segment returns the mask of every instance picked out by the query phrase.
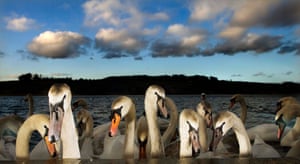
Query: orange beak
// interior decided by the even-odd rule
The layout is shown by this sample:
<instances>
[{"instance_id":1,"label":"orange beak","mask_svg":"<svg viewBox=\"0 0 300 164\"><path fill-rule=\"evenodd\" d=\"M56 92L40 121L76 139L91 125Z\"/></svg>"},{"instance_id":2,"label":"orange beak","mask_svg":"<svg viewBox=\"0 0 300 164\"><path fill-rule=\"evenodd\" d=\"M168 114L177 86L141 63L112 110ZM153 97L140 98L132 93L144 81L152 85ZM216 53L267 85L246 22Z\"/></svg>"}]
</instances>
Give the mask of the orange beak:
<instances>
[{"instance_id":1,"label":"orange beak","mask_svg":"<svg viewBox=\"0 0 300 164\"><path fill-rule=\"evenodd\" d=\"M45 136L44 139L45 142L49 153L51 157L56 157L57 152L56 154L56 152L55 145L49 141L48 136Z\"/></svg>"},{"instance_id":2,"label":"orange beak","mask_svg":"<svg viewBox=\"0 0 300 164\"><path fill-rule=\"evenodd\" d=\"M116 135L118 131L118 127L120 123L121 119L121 117L118 113L114 113L114 115L111 121L111 125L109 133L110 138L111 137L116 136Z\"/></svg>"}]
</instances>

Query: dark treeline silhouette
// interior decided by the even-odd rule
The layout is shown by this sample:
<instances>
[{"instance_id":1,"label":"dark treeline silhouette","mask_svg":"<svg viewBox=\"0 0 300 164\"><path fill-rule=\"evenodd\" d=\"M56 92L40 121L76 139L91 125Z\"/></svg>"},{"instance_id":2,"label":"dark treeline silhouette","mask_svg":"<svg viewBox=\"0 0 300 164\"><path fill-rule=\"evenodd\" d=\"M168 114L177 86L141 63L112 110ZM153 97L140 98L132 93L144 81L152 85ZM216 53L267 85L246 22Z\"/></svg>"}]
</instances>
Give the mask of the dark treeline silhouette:
<instances>
[{"instance_id":1,"label":"dark treeline silhouette","mask_svg":"<svg viewBox=\"0 0 300 164\"><path fill-rule=\"evenodd\" d=\"M253 94L300 94L300 84L298 83L287 82L283 83L265 83L245 82L241 82L218 80L218 78L211 76L211 77L195 75L196 76L174 75L150 76L144 75L128 76L108 77L103 79L93 80L82 79L74 80L71 78L44 78L40 75L28 73L19 76L19 81L14 81L0 82L0 95L23 95L29 92L38 95L47 95L50 86L55 83L67 83L71 88L74 95L99 95L114 94L119 95L124 94L128 95L133 94L144 94L147 87L152 84L162 85L168 94L199 94L203 92L210 94L232 94L236 93Z\"/></svg>"}]
</instances>

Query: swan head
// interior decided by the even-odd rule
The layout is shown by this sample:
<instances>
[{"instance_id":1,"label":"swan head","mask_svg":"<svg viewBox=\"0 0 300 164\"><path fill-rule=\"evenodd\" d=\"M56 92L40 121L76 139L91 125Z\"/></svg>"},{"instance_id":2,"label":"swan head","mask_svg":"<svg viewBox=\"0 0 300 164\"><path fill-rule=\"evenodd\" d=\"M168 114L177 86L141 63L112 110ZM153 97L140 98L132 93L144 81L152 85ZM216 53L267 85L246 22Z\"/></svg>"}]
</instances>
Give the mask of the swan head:
<instances>
[{"instance_id":1,"label":"swan head","mask_svg":"<svg viewBox=\"0 0 300 164\"><path fill-rule=\"evenodd\" d=\"M80 99L76 100L75 102L73 102L72 106L72 110L74 110L78 108L78 107L82 107L84 109L88 109L88 105L85 99Z\"/></svg>"},{"instance_id":2,"label":"swan head","mask_svg":"<svg viewBox=\"0 0 300 164\"><path fill-rule=\"evenodd\" d=\"M229 109L233 109L231 108L238 102L244 101L244 99L242 95L240 94L236 94L232 96L230 100L230 104Z\"/></svg>"},{"instance_id":3,"label":"swan head","mask_svg":"<svg viewBox=\"0 0 300 164\"><path fill-rule=\"evenodd\" d=\"M78 135L81 136L83 135L83 133L86 129L86 125L89 119L91 119L91 117L90 113L86 110L82 110L78 111L78 112L76 116L77 127L78 131Z\"/></svg>"},{"instance_id":4,"label":"swan head","mask_svg":"<svg viewBox=\"0 0 300 164\"><path fill-rule=\"evenodd\" d=\"M180 157L187 157L199 155L201 147L199 136L200 121L200 117L194 110L190 109L185 109L180 113L179 120L179 133L181 142L180 153Z\"/></svg>"},{"instance_id":5,"label":"swan head","mask_svg":"<svg viewBox=\"0 0 300 164\"><path fill-rule=\"evenodd\" d=\"M71 110L70 106L72 97L70 87L66 84L56 84L52 85L48 93L49 102L50 118L50 123L48 135L49 137L49 141L52 143L57 141L61 139L60 138L61 129L63 121L64 114L67 110Z\"/></svg>"},{"instance_id":6,"label":"swan head","mask_svg":"<svg viewBox=\"0 0 300 164\"><path fill-rule=\"evenodd\" d=\"M110 138L111 137L117 135L119 125L121 120L126 117L126 118L131 119L133 118L129 118L134 116L128 114L131 112L132 108L134 105L134 103L131 98L130 98L126 96L120 96L113 101L111 108L111 115L110 117L111 121L111 125L109 133Z\"/></svg>"},{"instance_id":7,"label":"swan head","mask_svg":"<svg viewBox=\"0 0 300 164\"><path fill-rule=\"evenodd\" d=\"M157 85L150 85L146 91L145 97L149 98L150 99L152 100L150 101L155 101L157 106L156 110L159 109L160 109L161 112L166 119L168 117L168 113L165 103L166 93L165 95L165 90L161 87ZM145 104L147 103L146 101ZM158 111L153 111L156 112Z\"/></svg>"},{"instance_id":8,"label":"swan head","mask_svg":"<svg viewBox=\"0 0 300 164\"><path fill-rule=\"evenodd\" d=\"M278 100L276 105L277 107L276 112L277 112L287 105L297 103L299 102L293 97L289 96L288 97L284 97Z\"/></svg>"},{"instance_id":9,"label":"swan head","mask_svg":"<svg viewBox=\"0 0 300 164\"><path fill-rule=\"evenodd\" d=\"M210 150L216 150L218 144L222 139L225 134L232 128L234 123L233 120L231 112L227 111L223 112L221 112L216 115L214 121L213 137L211 141L210 148Z\"/></svg>"},{"instance_id":10,"label":"swan head","mask_svg":"<svg viewBox=\"0 0 300 164\"><path fill-rule=\"evenodd\" d=\"M206 125L207 123L207 128L212 128L213 123L212 114L212 109L205 104L206 103L202 101L202 102L199 103L196 108L197 108L197 110L198 114L202 116L204 119L205 117Z\"/></svg>"},{"instance_id":11,"label":"swan head","mask_svg":"<svg viewBox=\"0 0 300 164\"><path fill-rule=\"evenodd\" d=\"M287 124L289 122L297 117L300 109L300 105L298 104L296 99L292 97L283 97L285 98L281 98L277 103L277 106L275 118L275 122L278 127L277 138L280 140Z\"/></svg>"}]
</instances>

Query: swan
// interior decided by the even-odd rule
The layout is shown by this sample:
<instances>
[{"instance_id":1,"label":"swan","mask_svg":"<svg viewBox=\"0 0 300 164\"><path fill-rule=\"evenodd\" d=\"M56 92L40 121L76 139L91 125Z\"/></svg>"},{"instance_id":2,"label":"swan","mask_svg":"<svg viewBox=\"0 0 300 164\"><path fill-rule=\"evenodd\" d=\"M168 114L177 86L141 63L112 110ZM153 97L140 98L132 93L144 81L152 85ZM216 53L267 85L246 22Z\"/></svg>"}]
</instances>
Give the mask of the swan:
<instances>
[{"instance_id":1,"label":"swan","mask_svg":"<svg viewBox=\"0 0 300 164\"><path fill-rule=\"evenodd\" d=\"M65 159L69 158L76 159L80 159L80 154L78 141L78 137L71 107L71 103L72 95L70 88L67 84L53 84L49 90L48 94L49 102L50 118L50 122L48 134L50 143L55 143L60 141L61 145L60 151L62 151L58 153L62 154L62 158Z\"/></svg>"},{"instance_id":2,"label":"swan","mask_svg":"<svg viewBox=\"0 0 300 164\"><path fill-rule=\"evenodd\" d=\"M165 147L167 147L170 143L176 132L177 127L178 123L178 112L177 107L175 103L172 99L167 96L166 96L165 100L165 104L170 113L170 120L167 128L164 132L162 136L162 140L164 144Z\"/></svg>"},{"instance_id":3,"label":"swan","mask_svg":"<svg viewBox=\"0 0 300 164\"><path fill-rule=\"evenodd\" d=\"M93 130L94 122L92 117L90 113L87 109L82 109L77 113L76 118L76 120L79 137L79 146L81 155L81 159L88 159L92 157L94 153L93 152Z\"/></svg>"},{"instance_id":4,"label":"swan","mask_svg":"<svg viewBox=\"0 0 300 164\"><path fill-rule=\"evenodd\" d=\"M0 118L0 141L1 145L0 148L0 159L15 159L15 140L17 136L18 131L24 120L25 119L15 114L14 114L12 115L11 115ZM27 101L29 106L26 119L27 118L32 115L34 110L33 105L33 99L32 94L27 94L24 99L24 101Z\"/></svg>"},{"instance_id":5,"label":"swan","mask_svg":"<svg viewBox=\"0 0 300 164\"><path fill-rule=\"evenodd\" d=\"M27 114L27 117L26 118L30 117L33 113L34 111L34 102L33 97L31 93L29 93L25 96L24 101L28 102L29 110Z\"/></svg>"},{"instance_id":6,"label":"swan","mask_svg":"<svg viewBox=\"0 0 300 164\"><path fill-rule=\"evenodd\" d=\"M218 143L227 132L232 128L234 132L238 141L239 147L239 155L242 156L247 156L245 157L251 156L257 158L276 157L280 157L279 153L273 148L262 140L259 135L256 135L256 137L253 146L251 146L249 137L248 136L244 125L242 121L233 113L229 111L222 111L224 112L220 112L215 116L214 123L214 137L212 142L213 144L213 149L215 149Z\"/></svg>"},{"instance_id":7,"label":"swan","mask_svg":"<svg viewBox=\"0 0 300 164\"><path fill-rule=\"evenodd\" d=\"M250 140L255 140L256 135L259 135L262 140L270 142L271 141L275 142L278 141L278 137L277 139L276 134L277 127L275 124L271 123L265 123L246 129ZM245 124L247 117L247 113L248 109L244 96L240 94L234 94L230 100L230 105L229 109L230 109L235 105L233 104L239 103L241 107L241 116L240 116L243 123ZM284 136L288 132L290 128L286 128L285 132L284 130Z\"/></svg>"},{"instance_id":8,"label":"swan","mask_svg":"<svg viewBox=\"0 0 300 164\"><path fill-rule=\"evenodd\" d=\"M92 116L90 112L88 111L88 107L87 102L83 99L79 99L72 103L72 109L73 111L77 109L79 107L83 107L77 112L76 117L76 123L78 131L79 137L79 145L80 149L82 148L84 140L90 138L94 137L93 136L94 121Z\"/></svg>"},{"instance_id":9,"label":"swan","mask_svg":"<svg viewBox=\"0 0 300 164\"><path fill-rule=\"evenodd\" d=\"M224 112L220 112L215 116L214 121L214 133L212 141L213 150L215 150L218 144L224 135L232 128L235 134L239 144L239 154L242 156L248 156L252 154L252 151L250 141L245 128L242 121L236 115L229 111L222 111Z\"/></svg>"},{"instance_id":10,"label":"swan","mask_svg":"<svg viewBox=\"0 0 300 164\"><path fill-rule=\"evenodd\" d=\"M115 159L126 158L133 159L137 156L135 156L135 152L137 152L137 149L135 144L135 140L136 112L135 105L131 98L130 98L126 96L120 96L114 100L111 107L112 111L111 116L111 125L109 129L110 129L108 134L110 139L111 139L111 143L110 144L106 144L104 148L104 152L100 155L100 158L105 159ZM124 117L126 126L125 136L121 135L122 136L118 135L118 128L120 122ZM123 142L125 143L123 144L119 144Z\"/></svg>"},{"instance_id":11,"label":"swan","mask_svg":"<svg viewBox=\"0 0 300 164\"><path fill-rule=\"evenodd\" d=\"M290 97L285 97L280 99L277 103L277 109L276 113L275 118L276 125L278 125L278 130L277 137L280 141L281 146L292 146L294 142L298 140L300 136L300 117L299 119L300 113L300 103L297 102L294 98ZM286 128L287 123L296 118L296 121L293 127L283 138L283 132Z\"/></svg>"},{"instance_id":12,"label":"swan","mask_svg":"<svg viewBox=\"0 0 300 164\"><path fill-rule=\"evenodd\" d=\"M47 133L49 124L49 117L48 115L40 114L36 114L31 116L30 116L22 125L19 130L16 142L16 155L17 159L26 159L30 157L30 159L49 159L49 157L53 157L56 156L56 151L54 145L49 142L47 137ZM38 131L43 138L44 138L44 142L39 142L34 148L31 152L29 157L29 142L31 135L33 131ZM48 151L47 152L46 145L48 149Z\"/></svg>"},{"instance_id":13,"label":"swan","mask_svg":"<svg viewBox=\"0 0 300 164\"><path fill-rule=\"evenodd\" d=\"M148 126L146 118L145 113L143 115L138 118L136 125L136 137L138 142L139 148L139 159L146 159L147 157L147 145L149 134ZM148 145L148 151L150 148L148 143Z\"/></svg>"},{"instance_id":14,"label":"swan","mask_svg":"<svg viewBox=\"0 0 300 164\"><path fill-rule=\"evenodd\" d=\"M145 95L144 103L145 107L145 110L147 121L149 132L149 138L151 146L150 151L150 156L151 158L155 158L164 157L165 153L164 148L159 129L157 119L157 112L158 108L160 109L164 116L165 117L167 117L168 112L165 106L165 91L161 86L155 85L150 85L147 89Z\"/></svg>"},{"instance_id":15,"label":"swan","mask_svg":"<svg viewBox=\"0 0 300 164\"><path fill-rule=\"evenodd\" d=\"M201 144L206 144L206 141L201 138L205 139L206 133L206 124L203 118L198 115L194 110L190 109L183 109L180 114L179 117L179 126L180 146L179 157L181 158L188 157L192 157L194 151L196 154L200 153L200 148L203 148Z\"/></svg>"},{"instance_id":16,"label":"swan","mask_svg":"<svg viewBox=\"0 0 300 164\"><path fill-rule=\"evenodd\" d=\"M36 114L31 116L23 123L18 132L16 143L16 148L15 152L17 160L24 159L29 159L27 158L34 159L48 159L56 155L56 151L55 150L54 145L49 143L47 137L47 133L49 125L49 116L44 114ZM37 145L36 145L29 155L29 142L33 131L38 131L41 136L43 136L45 142L41 142ZM45 143L47 145L47 149L45 145ZM47 150L48 147L48 152Z\"/></svg>"},{"instance_id":17,"label":"swan","mask_svg":"<svg viewBox=\"0 0 300 164\"><path fill-rule=\"evenodd\" d=\"M197 104L196 110L198 114L204 118L205 118L206 122L207 128L211 128L212 126L213 121L212 116L212 107L206 103L202 101L201 102Z\"/></svg>"}]
</instances>

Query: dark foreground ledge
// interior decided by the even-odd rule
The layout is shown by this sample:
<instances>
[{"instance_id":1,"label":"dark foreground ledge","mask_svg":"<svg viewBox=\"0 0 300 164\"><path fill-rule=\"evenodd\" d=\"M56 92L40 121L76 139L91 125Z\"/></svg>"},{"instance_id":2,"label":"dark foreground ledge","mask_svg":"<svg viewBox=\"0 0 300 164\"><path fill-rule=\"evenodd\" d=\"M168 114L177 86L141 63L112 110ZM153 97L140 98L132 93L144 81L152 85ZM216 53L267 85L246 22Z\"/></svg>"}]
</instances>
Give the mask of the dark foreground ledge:
<instances>
[{"instance_id":1,"label":"dark foreground ledge","mask_svg":"<svg viewBox=\"0 0 300 164\"><path fill-rule=\"evenodd\" d=\"M143 163L155 164L166 163L173 164L177 163L178 164L194 164L198 163L205 164L283 164L281 163L288 164L296 164L300 163L300 157L298 158L271 158L273 159L265 158L232 158L218 159L220 158L214 159L204 159L184 158L180 159L174 158L151 159L141 160L136 159L136 160L129 159L111 160L98 159L76 160L60 160L56 159L46 160L29 160L21 161L23 160L17 161L0 161L2 163L18 163L23 164L27 163L34 164L38 164L42 163L49 164L64 163L69 164L91 164L95 163L108 164L129 164L140 163L145 164Z\"/></svg>"}]
</instances>

